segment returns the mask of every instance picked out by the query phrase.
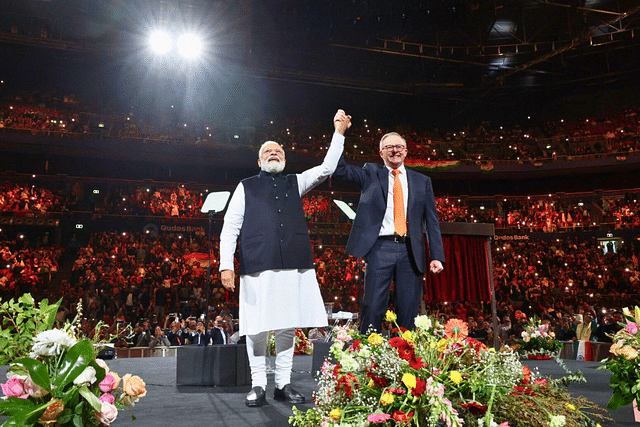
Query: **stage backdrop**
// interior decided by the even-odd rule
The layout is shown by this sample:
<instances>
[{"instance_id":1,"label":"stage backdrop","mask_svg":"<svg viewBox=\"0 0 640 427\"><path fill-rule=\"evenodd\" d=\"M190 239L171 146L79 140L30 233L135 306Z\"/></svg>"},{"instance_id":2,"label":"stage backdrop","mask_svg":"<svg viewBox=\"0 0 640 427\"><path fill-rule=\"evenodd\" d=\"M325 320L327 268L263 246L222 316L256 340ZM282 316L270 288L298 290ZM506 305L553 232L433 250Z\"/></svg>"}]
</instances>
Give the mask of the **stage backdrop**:
<instances>
[{"instance_id":1,"label":"stage backdrop","mask_svg":"<svg viewBox=\"0 0 640 427\"><path fill-rule=\"evenodd\" d=\"M445 223L441 223L442 235L445 257L444 270L436 275L429 272L426 275L424 297L426 302L439 301L491 301L488 263L487 236L480 236L457 234L445 234L445 232L457 233L455 223ZM445 224L450 224L452 227L444 227Z\"/></svg>"}]
</instances>

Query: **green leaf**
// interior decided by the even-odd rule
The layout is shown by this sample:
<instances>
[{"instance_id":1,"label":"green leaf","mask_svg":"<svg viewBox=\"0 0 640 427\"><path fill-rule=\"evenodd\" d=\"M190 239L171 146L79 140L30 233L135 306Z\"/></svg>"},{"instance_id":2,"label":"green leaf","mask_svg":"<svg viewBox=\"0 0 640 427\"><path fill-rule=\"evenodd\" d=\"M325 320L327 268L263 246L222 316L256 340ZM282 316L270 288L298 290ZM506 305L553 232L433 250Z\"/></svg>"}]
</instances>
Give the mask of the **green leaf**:
<instances>
[{"instance_id":1,"label":"green leaf","mask_svg":"<svg viewBox=\"0 0 640 427\"><path fill-rule=\"evenodd\" d=\"M34 403L27 399L22 399L14 397L8 397L6 400L0 401L0 413L7 415L13 415L24 410L29 407L33 407Z\"/></svg>"},{"instance_id":2,"label":"green leaf","mask_svg":"<svg viewBox=\"0 0 640 427\"><path fill-rule=\"evenodd\" d=\"M93 359L94 355L92 345L89 340L82 340L69 349L62 362L60 370L57 377L54 381L55 388L63 388L74 380L80 375Z\"/></svg>"},{"instance_id":3,"label":"green leaf","mask_svg":"<svg viewBox=\"0 0 640 427\"><path fill-rule=\"evenodd\" d=\"M24 294L18 298L18 302L19 302L25 305L31 305L33 306L35 304L32 296L28 293L26 294ZM13 300L14 299L10 300L13 301Z\"/></svg>"},{"instance_id":4,"label":"green leaf","mask_svg":"<svg viewBox=\"0 0 640 427\"><path fill-rule=\"evenodd\" d=\"M627 395L626 397L617 391L615 391L607 405L607 409L614 410L619 408L630 404L633 402L634 396Z\"/></svg>"},{"instance_id":5,"label":"green leaf","mask_svg":"<svg viewBox=\"0 0 640 427\"><path fill-rule=\"evenodd\" d=\"M82 417L83 416L75 414L73 418L73 423L75 427L84 427L82 419Z\"/></svg>"},{"instance_id":6,"label":"green leaf","mask_svg":"<svg viewBox=\"0 0 640 427\"><path fill-rule=\"evenodd\" d=\"M51 403L55 402L52 400L48 402L37 406L31 402L31 406L24 409L23 411L16 413L7 420L3 426L23 426L27 425L32 424L39 419L42 414Z\"/></svg>"},{"instance_id":7,"label":"green leaf","mask_svg":"<svg viewBox=\"0 0 640 427\"><path fill-rule=\"evenodd\" d=\"M37 385L47 390L47 391L51 391L51 383L48 371L46 365L38 360L30 358L21 358L23 359L18 359L11 363L19 364L23 366L28 369L31 380Z\"/></svg>"},{"instance_id":8,"label":"green leaf","mask_svg":"<svg viewBox=\"0 0 640 427\"><path fill-rule=\"evenodd\" d=\"M97 364L95 360L93 360L90 364L96 371L96 382L99 383L103 381L106 375L106 370Z\"/></svg>"},{"instance_id":9,"label":"green leaf","mask_svg":"<svg viewBox=\"0 0 640 427\"><path fill-rule=\"evenodd\" d=\"M86 385L85 385L81 387L79 391L81 396L83 396L88 403L97 411L101 411L102 405L102 404L96 395L91 392Z\"/></svg>"},{"instance_id":10,"label":"green leaf","mask_svg":"<svg viewBox=\"0 0 640 427\"><path fill-rule=\"evenodd\" d=\"M55 304L49 305L46 299L40 302L39 308L42 318L42 324L38 328L39 332L49 329L53 326L57 312L62 301L62 299L58 300Z\"/></svg>"}]
</instances>

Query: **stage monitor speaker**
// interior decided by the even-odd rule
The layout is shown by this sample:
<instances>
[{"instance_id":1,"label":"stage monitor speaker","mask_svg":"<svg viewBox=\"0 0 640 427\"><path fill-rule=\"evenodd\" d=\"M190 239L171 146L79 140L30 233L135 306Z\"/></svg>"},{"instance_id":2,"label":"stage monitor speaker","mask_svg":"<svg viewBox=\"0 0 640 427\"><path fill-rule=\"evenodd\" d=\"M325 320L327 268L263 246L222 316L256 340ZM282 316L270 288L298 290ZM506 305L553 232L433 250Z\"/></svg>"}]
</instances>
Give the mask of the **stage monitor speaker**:
<instances>
[{"instance_id":1,"label":"stage monitor speaker","mask_svg":"<svg viewBox=\"0 0 640 427\"><path fill-rule=\"evenodd\" d=\"M232 345L188 346L182 346L177 349L177 358L176 381L177 385L218 386L235 386L251 384L250 370L246 350L246 345L242 344Z\"/></svg>"}]
</instances>

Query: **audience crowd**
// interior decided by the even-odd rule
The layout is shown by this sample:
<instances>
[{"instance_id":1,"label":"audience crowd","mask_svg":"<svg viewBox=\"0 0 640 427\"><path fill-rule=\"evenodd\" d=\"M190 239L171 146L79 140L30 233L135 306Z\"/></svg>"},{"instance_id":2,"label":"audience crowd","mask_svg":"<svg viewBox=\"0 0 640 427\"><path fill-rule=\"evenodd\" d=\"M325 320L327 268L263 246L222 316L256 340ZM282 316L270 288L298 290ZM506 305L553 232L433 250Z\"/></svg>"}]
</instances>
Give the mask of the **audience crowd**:
<instances>
[{"instance_id":1,"label":"audience crowd","mask_svg":"<svg viewBox=\"0 0 640 427\"><path fill-rule=\"evenodd\" d=\"M638 108L626 107L622 111L603 117L594 117L506 127L484 122L477 126L454 130L436 128L430 129L413 129L405 126L399 131L406 138L411 159L435 161L499 162L503 161L532 162L589 155L611 154L624 155L632 154L640 148L638 117ZM67 96L62 100L50 97L21 95L8 98L0 107L0 128L50 134L70 135L93 134L101 138L137 139L162 143L183 144L197 144L205 147L228 146L254 146L269 139L281 142L286 149L320 156L329 138L326 123L320 124L298 119L284 121L270 120L247 130L238 125L234 130L225 127L181 122L175 114L160 123L151 124L132 114L115 114L103 115L85 112L74 98ZM346 156L364 159L377 158L379 138L392 129L364 119L355 124L345 146Z\"/></svg>"}]
</instances>

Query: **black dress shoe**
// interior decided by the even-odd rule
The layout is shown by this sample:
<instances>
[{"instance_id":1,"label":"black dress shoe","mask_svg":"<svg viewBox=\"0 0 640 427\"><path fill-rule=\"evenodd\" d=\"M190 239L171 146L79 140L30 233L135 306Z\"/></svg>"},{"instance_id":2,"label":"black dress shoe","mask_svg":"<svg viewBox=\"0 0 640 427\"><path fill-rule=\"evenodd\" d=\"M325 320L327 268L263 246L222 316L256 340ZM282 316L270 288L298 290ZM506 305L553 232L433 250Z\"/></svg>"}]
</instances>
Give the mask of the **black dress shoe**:
<instances>
[{"instance_id":1,"label":"black dress shoe","mask_svg":"<svg viewBox=\"0 0 640 427\"><path fill-rule=\"evenodd\" d=\"M301 403L305 403L305 396L293 389L290 384L286 384L282 389L276 387L274 391L274 400L285 401L294 404Z\"/></svg>"},{"instance_id":2,"label":"black dress shoe","mask_svg":"<svg viewBox=\"0 0 640 427\"><path fill-rule=\"evenodd\" d=\"M266 403L265 391L261 386L257 386L252 388L252 390L246 395L245 402L246 406L251 407L257 407L261 406Z\"/></svg>"}]
</instances>

